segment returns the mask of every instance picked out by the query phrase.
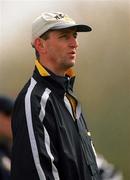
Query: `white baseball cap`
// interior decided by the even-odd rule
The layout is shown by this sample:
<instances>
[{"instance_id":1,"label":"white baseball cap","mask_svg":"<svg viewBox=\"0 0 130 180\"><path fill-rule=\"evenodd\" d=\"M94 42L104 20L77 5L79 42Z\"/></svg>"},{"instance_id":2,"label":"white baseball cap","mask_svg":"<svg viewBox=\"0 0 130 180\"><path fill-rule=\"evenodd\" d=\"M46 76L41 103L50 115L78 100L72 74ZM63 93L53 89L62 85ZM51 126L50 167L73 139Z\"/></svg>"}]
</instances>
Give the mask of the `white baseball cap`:
<instances>
[{"instance_id":1,"label":"white baseball cap","mask_svg":"<svg viewBox=\"0 0 130 180\"><path fill-rule=\"evenodd\" d=\"M32 45L34 45L34 43L35 39L39 37L49 30L69 28L72 27L76 27L76 31L79 32L88 32L92 30L92 28L90 26L82 24L78 24L72 19L67 15L61 12L52 12L50 13L46 12L44 13L43 13L38 17L35 19L32 25Z\"/></svg>"}]
</instances>

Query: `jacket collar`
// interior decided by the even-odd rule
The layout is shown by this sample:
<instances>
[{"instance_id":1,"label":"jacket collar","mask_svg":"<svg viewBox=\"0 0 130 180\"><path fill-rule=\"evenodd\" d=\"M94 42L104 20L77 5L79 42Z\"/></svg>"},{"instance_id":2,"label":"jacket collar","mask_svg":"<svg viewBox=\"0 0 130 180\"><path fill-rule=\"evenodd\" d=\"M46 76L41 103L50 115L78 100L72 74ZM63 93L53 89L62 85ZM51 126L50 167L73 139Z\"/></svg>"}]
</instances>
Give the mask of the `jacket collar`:
<instances>
[{"instance_id":1,"label":"jacket collar","mask_svg":"<svg viewBox=\"0 0 130 180\"><path fill-rule=\"evenodd\" d=\"M39 62L38 60L35 60L35 66L36 66L38 70L40 75L43 76L50 76L50 74L51 73L52 73L50 70L47 70L47 68L43 67ZM71 78L76 76L75 75L75 74L72 68L71 68L67 70L65 74L67 76ZM50 71L50 73L48 72L49 71ZM54 74L55 73L53 73L53 74ZM60 76L59 75L59 77L60 77Z\"/></svg>"},{"instance_id":2,"label":"jacket collar","mask_svg":"<svg viewBox=\"0 0 130 180\"><path fill-rule=\"evenodd\" d=\"M73 70L71 69L70 69L67 71L65 76L64 77L55 75L55 74L46 68L41 65L37 59L35 62L35 69L34 74L38 74L35 76L40 77L38 78L42 80L40 81L45 80L46 80L52 84L50 85L54 87L51 88L54 88L56 90L60 90L60 89L65 92L69 91L73 91L73 87L75 76L75 74Z\"/></svg>"}]
</instances>

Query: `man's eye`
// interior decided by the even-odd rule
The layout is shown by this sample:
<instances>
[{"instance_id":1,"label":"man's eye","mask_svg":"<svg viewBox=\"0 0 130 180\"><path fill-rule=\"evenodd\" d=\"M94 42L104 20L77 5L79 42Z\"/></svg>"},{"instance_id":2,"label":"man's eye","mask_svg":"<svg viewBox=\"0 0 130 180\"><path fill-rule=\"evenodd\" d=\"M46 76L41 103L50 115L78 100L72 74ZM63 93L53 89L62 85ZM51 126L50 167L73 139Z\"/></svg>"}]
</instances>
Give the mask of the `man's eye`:
<instances>
[{"instance_id":1,"label":"man's eye","mask_svg":"<svg viewBox=\"0 0 130 180\"><path fill-rule=\"evenodd\" d=\"M74 33L73 36L75 38L77 38L77 33Z\"/></svg>"},{"instance_id":2,"label":"man's eye","mask_svg":"<svg viewBox=\"0 0 130 180\"><path fill-rule=\"evenodd\" d=\"M59 38L69 39L71 36L67 34L62 34L64 35L59 36ZM74 33L73 36L76 40L77 37L77 33Z\"/></svg>"},{"instance_id":3,"label":"man's eye","mask_svg":"<svg viewBox=\"0 0 130 180\"><path fill-rule=\"evenodd\" d=\"M62 35L58 38L67 38L67 35L65 33L64 35Z\"/></svg>"}]
</instances>

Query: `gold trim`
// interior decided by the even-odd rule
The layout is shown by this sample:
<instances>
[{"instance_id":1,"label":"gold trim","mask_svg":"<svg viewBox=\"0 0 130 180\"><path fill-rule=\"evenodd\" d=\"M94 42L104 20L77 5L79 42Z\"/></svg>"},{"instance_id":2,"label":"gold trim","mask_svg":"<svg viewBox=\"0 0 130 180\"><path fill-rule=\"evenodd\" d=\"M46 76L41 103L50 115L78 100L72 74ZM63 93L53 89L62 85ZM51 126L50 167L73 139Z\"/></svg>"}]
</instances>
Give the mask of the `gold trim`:
<instances>
[{"instance_id":1,"label":"gold trim","mask_svg":"<svg viewBox=\"0 0 130 180\"><path fill-rule=\"evenodd\" d=\"M38 60L37 61L36 59L35 64L41 76L50 76L50 75L44 67L40 64Z\"/></svg>"},{"instance_id":2,"label":"gold trim","mask_svg":"<svg viewBox=\"0 0 130 180\"><path fill-rule=\"evenodd\" d=\"M72 68L71 68L67 70L65 74L69 76L70 77L74 77L75 75L75 73Z\"/></svg>"}]
</instances>

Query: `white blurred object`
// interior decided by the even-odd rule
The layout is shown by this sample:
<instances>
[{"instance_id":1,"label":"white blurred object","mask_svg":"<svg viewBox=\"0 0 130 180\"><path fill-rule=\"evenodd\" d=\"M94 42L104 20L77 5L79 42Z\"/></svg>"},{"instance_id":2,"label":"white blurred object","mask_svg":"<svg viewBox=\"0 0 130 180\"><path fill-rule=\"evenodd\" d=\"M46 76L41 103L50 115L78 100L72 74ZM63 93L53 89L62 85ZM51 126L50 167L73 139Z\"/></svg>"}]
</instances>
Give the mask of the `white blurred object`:
<instances>
[{"instance_id":1,"label":"white blurred object","mask_svg":"<svg viewBox=\"0 0 130 180\"><path fill-rule=\"evenodd\" d=\"M96 161L97 159L97 163L101 176L101 180L123 180L123 176L121 172L115 168L112 164L108 163L106 159L103 159L105 158L101 155L97 154Z\"/></svg>"}]
</instances>

